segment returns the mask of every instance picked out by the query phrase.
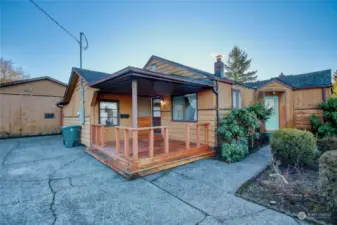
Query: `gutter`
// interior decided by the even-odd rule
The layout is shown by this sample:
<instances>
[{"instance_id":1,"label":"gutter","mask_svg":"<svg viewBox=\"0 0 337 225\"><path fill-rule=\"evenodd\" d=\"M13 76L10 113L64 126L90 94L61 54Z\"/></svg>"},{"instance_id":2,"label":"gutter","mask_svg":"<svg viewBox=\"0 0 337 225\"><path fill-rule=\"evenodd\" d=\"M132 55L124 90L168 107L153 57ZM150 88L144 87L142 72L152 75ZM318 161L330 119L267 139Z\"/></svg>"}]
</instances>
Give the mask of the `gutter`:
<instances>
[{"instance_id":1,"label":"gutter","mask_svg":"<svg viewBox=\"0 0 337 225\"><path fill-rule=\"evenodd\" d=\"M218 82L220 81L216 80L215 81L215 91L214 88L212 90L213 92L216 96L216 117L217 123L217 127L218 129L220 125L220 121L219 106L219 86ZM216 132L217 140L216 153L220 154L221 144L220 146L221 140L220 136L217 131Z\"/></svg>"}]
</instances>

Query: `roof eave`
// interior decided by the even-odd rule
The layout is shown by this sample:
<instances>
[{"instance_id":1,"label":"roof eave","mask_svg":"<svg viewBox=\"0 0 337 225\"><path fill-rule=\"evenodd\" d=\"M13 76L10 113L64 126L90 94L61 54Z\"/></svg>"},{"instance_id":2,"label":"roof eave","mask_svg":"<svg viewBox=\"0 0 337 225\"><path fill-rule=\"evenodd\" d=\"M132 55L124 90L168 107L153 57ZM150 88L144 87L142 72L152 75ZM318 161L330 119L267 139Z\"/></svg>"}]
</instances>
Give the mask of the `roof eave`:
<instances>
[{"instance_id":1,"label":"roof eave","mask_svg":"<svg viewBox=\"0 0 337 225\"><path fill-rule=\"evenodd\" d=\"M94 87L97 85L116 78L121 77L126 75L134 77L143 77L139 75L145 75L149 76L146 78L152 78L154 79L159 78L164 79L169 82L169 81L181 83L188 83L196 85L206 86L209 87L213 87L213 84L208 84L197 79L193 80L188 80L187 81L185 77L178 78L180 77L173 77L167 74L149 71L142 69L131 67L127 67L113 74L98 81L90 83L89 84L90 87Z\"/></svg>"}]
</instances>

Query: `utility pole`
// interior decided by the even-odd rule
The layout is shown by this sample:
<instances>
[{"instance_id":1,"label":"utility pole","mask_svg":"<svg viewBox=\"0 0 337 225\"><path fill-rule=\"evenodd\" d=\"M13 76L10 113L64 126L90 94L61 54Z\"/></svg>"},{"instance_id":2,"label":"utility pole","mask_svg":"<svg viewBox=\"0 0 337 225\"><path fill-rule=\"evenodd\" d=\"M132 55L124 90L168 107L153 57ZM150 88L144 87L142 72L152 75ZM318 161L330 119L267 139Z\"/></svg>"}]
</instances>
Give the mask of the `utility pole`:
<instances>
[{"instance_id":1,"label":"utility pole","mask_svg":"<svg viewBox=\"0 0 337 225\"><path fill-rule=\"evenodd\" d=\"M84 114L85 112L84 105L84 93L83 80L80 76L80 122L83 126L85 122L85 118ZM80 69L82 69L82 52L84 48L85 51L88 47L88 42L86 37L83 32L80 32L80 38L79 42L80 48ZM86 46L83 48L83 42L82 38L84 37L86 41Z\"/></svg>"},{"instance_id":2,"label":"utility pole","mask_svg":"<svg viewBox=\"0 0 337 225\"><path fill-rule=\"evenodd\" d=\"M41 11L51 20L78 43L80 47L80 69L82 69L82 54L83 48L85 51L88 47L88 41L84 33L82 32L80 32L80 38L79 40L69 31L63 26L55 19L50 15L33 0L30 0L31 3ZM84 125L85 121L84 110L84 94L83 81L81 77L80 78L80 121L81 125ZM83 45L83 37L84 37L86 42L86 46L84 48Z\"/></svg>"}]
</instances>

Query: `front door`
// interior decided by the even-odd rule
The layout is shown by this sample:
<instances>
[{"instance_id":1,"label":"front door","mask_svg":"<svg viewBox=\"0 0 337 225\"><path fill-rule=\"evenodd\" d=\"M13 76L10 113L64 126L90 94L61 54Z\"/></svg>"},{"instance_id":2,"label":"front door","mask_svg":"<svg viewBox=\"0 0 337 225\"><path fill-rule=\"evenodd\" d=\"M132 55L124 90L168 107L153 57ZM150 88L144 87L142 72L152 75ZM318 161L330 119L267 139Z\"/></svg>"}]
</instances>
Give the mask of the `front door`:
<instances>
[{"instance_id":1,"label":"front door","mask_svg":"<svg viewBox=\"0 0 337 225\"><path fill-rule=\"evenodd\" d=\"M152 98L152 126L161 126L161 116L160 105L161 107L160 97L156 97ZM161 131L161 129L155 129L154 132L156 133L160 133Z\"/></svg>"},{"instance_id":2,"label":"front door","mask_svg":"<svg viewBox=\"0 0 337 225\"><path fill-rule=\"evenodd\" d=\"M265 106L268 108L272 108L273 109L271 117L267 120L265 125L267 131L278 130L279 128L279 101L278 96L265 96L264 99Z\"/></svg>"}]
</instances>

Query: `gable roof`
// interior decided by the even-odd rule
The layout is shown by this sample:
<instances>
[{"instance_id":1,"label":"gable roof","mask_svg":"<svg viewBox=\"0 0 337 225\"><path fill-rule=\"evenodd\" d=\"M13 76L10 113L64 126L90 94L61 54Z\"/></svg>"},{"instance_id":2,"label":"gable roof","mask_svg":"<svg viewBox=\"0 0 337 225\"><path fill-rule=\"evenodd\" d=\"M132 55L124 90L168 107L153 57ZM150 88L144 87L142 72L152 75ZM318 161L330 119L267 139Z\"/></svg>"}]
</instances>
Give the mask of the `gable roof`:
<instances>
[{"instance_id":1,"label":"gable roof","mask_svg":"<svg viewBox=\"0 0 337 225\"><path fill-rule=\"evenodd\" d=\"M331 71L330 69L328 70L318 71L309 73L294 75L286 75L261 81L245 83L245 85L249 86L249 87L258 89L259 88L265 85L270 82L275 81L275 80L285 84L295 89L309 88L326 87L331 87L332 85L332 80Z\"/></svg>"},{"instance_id":2,"label":"gable roof","mask_svg":"<svg viewBox=\"0 0 337 225\"><path fill-rule=\"evenodd\" d=\"M211 80L217 79L228 83L232 83L233 81L227 78L223 77L218 77L211 73L200 70L195 68L178 63L164 58L158 56L152 55L143 68L144 69L146 69L152 60L156 60L172 65L190 72L196 75L198 75L204 78L207 78Z\"/></svg>"},{"instance_id":3,"label":"gable roof","mask_svg":"<svg viewBox=\"0 0 337 225\"><path fill-rule=\"evenodd\" d=\"M72 72L75 72L83 78L87 83L91 83L99 80L112 74L101 72L95 71L73 67L72 70Z\"/></svg>"},{"instance_id":4,"label":"gable roof","mask_svg":"<svg viewBox=\"0 0 337 225\"><path fill-rule=\"evenodd\" d=\"M39 81L45 80L53 82L66 87L68 85L64 83L48 76L43 76L45 77L41 77L26 79L20 80L4 83L0 84L0 88L10 86L22 84L34 82Z\"/></svg>"}]
</instances>

